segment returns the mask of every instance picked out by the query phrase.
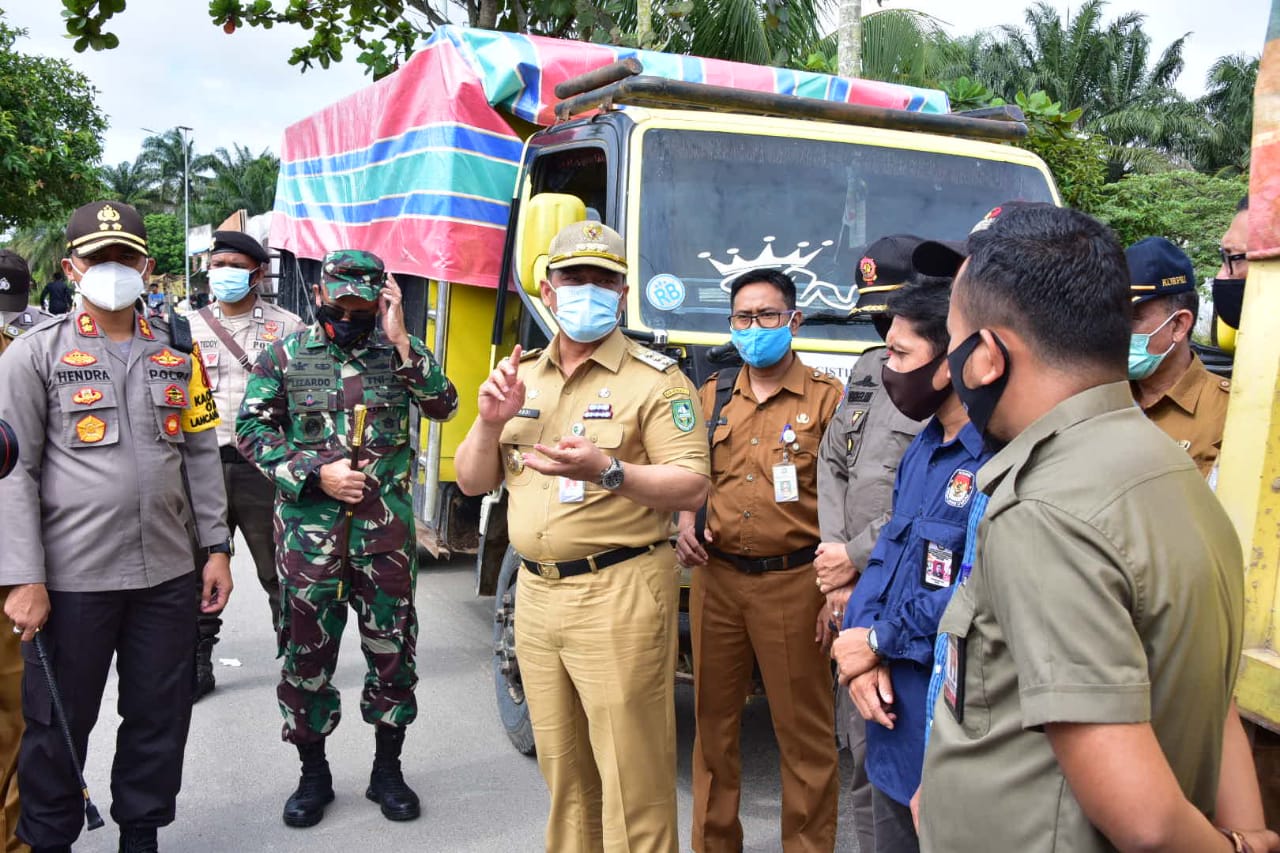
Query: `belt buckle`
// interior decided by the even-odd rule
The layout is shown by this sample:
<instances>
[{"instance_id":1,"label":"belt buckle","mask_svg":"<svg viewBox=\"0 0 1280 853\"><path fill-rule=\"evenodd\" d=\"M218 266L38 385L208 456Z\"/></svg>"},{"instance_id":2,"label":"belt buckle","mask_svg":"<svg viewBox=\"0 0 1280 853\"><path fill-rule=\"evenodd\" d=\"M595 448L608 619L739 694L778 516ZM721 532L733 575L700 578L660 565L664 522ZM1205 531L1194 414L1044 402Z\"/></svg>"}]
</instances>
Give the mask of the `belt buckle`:
<instances>
[{"instance_id":1,"label":"belt buckle","mask_svg":"<svg viewBox=\"0 0 1280 853\"><path fill-rule=\"evenodd\" d=\"M539 575L547 579L560 579L560 572L558 566L555 562L540 562L537 563Z\"/></svg>"}]
</instances>

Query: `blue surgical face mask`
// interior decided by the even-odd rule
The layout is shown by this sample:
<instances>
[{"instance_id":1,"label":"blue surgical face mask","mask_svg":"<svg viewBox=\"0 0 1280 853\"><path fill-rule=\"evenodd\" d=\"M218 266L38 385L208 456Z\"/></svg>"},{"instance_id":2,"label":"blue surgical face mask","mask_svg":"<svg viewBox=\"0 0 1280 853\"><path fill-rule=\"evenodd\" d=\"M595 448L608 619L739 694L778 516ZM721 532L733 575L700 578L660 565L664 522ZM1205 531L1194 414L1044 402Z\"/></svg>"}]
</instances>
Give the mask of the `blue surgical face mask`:
<instances>
[{"instance_id":1,"label":"blue surgical face mask","mask_svg":"<svg viewBox=\"0 0 1280 853\"><path fill-rule=\"evenodd\" d=\"M611 289L595 284L586 283L574 285L561 285L555 289L557 305L555 315L561 331L569 338L577 342L586 343L597 341L609 334L617 324L620 301L620 295Z\"/></svg>"},{"instance_id":2,"label":"blue surgical face mask","mask_svg":"<svg viewBox=\"0 0 1280 853\"><path fill-rule=\"evenodd\" d=\"M220 302L236 302L248 295L250 288L251 271L234 267L221 267L210 270L208 275L211 294Z\"/></svg>"},{"instance_id":3,"label":"blue surgical face mask","mask_svg":"<svg viewBox=\"0 0 1280 853\"><path fill-rule=\"evenodd\" d=\"M1153 374L1174 347L1175 343L1171 342L1170 346L1164 352L1153 354L1148 351L1150 339L1173 319L1177 312L1174 313L1151 332L1144 334L1131 334L1128 362L1128 379L1135 381L1144 380Z\"/></svg>"},{"instance_id":4,"label":"blue surgical face mask","mask_svg":"<svg viewBox=\"0 0 1280 853\"><path fill-rule=\"evenodd\" d=\"M731 340L745 362L752 367L763 369L778 363L792 347L792 333L790 323L775 329L763 329L754 324L745 330L731 330Z\"/></svg>"}]
</instances>

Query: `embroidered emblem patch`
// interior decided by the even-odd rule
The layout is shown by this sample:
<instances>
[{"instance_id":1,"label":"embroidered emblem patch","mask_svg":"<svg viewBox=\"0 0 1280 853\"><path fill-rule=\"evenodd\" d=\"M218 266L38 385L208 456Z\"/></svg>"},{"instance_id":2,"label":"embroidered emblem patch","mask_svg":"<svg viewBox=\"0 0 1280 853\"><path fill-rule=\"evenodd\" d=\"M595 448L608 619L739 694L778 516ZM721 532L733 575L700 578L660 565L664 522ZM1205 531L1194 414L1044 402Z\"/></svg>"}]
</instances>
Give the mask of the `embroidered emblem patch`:
<instances>
[{"instance_id":1,"label":"embroidered emblem patch","mask_svg":"<svg viewBox=\"0 0 1280 853\"><path fill-rule=\"evenodd\" d=\"M163 367L174 367L185 363L185 358L174 354L167 348L160 353L150 356L150 360Z\"/></svg>"},{"instance_id":2,"label":"embroidered emblem patch","mask_svg":"<svg viewBox=\"0 0 1280 853\"><path fill-rule=\"evenodd\" d=\"M187 397L185 389L181 386L176 384L171 384L165 388L164 395L166 403L171 406L180 406L185 407L187 404Z\"/></svg>"},{"instance_id":3,"label":"embroidered emblem patch","mask_svg":"<svg viewBox=\"0 0 1280 853\"><path fill-rule=\"evenodd\" d=\"M961 508L967 505L970 499L974 485L974 473L963 469L958 469L953 474L946 488L944 499L947 504L954 507Z\"/></svg>"},{"instance_id":4,"label":"embroidered emblem patch","mask_svg":"<svg viewBox=\"0 0 1280 853\"><path fill-rule=\"evenodd\" d=\"M687 399L677 399L671 401L671 405L673 421L677 428L683 432L690 432L696 427L696 420L691 400Z\"/></svg>"},{"instance_id":5,"label":"embroidered emblem patch","mask_svg":"<svg viewBox=\"0 0 1280 853\"><path fill-rule=\"evenodd\" d=\"M71 398L72 402L78 405L90 405L102 399L104 395L98 390L87 386L78 390Z\"/></svg>"},{"instance_id":6,"label":"embroidered emblem patch","mask_svg":"<svg viewBox=\"0 0 1280 853\"><path fill-rule=\"evenodd\" d=\"M875 260L869 256L861 258L860 269L865 285L873 285L878 276L877 266Z\"/></svg>"},{"instance_id":7,"label":"embroidered emblem patch","mask_svg":"<svg viewBox=\"0 0 1280 853\"><path fill-rule=\"evenodd\" d=\"M82 442L90 444L102 441L106 434L106 426L105 422L93 415L87 415L79 420L76 425L77 435Z\"/></svg>"},{"instance_id":8,"label":"embroidered emblem patch","mask_svg":"<svg viewBox=\"0 0 1280 853\"><path fill-rule=\"evenodd\" d=\"M87 313L81 313L76 317L77 329L82 336L95 337L99 336L99 330L92 316Z\"/></svg>"},{"instance_id":9,"label":"embroidered emblem patch","mask_svg":"<svg viewBox=\"0 0 1280 853\"><path fill-rule=\"evenodd\" d=\"M155 340L155 338L149 323L145 318L139 315L138 319L139 333L145 338L149 340Z\"/></svg>"},{"instance_id":10,"label":"embroidered emblem patch","mask_svg":"<svg viewBox=\"0 0 1280 853\"><path fill-rule=\"evenodd\" d=\"M164 431L166 435L171 436L176 435L180 429L180 417L175 413L171 413L164 418Z\"/></svg>"},{"instance_id":11,"label":"embroidered emblem patch","mask_svg":"<svg viewBox=\"0 0 1280 853\"><path fill-rule=\"evenodd\" d=\"M91 355L78 350L73 350L64 354L60 360L64 363L72 366L81 367L91 365L97 363L97 358Z\"/></svg>"}]
</instances>

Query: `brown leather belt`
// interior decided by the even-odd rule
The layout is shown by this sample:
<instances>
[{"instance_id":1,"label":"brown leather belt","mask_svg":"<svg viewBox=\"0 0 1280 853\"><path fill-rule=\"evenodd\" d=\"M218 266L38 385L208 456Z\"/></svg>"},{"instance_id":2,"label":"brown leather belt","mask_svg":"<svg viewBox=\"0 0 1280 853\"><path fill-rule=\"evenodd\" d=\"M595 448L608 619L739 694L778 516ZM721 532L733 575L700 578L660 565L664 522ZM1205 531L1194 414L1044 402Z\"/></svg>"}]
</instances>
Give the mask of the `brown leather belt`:
<instances>
[{"instance_id":1,"label":"brown leather belt","mask_svg":"<svg viewBox=\"0 0 1280 853\"><path fill-rule=\"evenodd\" d=\"M750 558L721 551L713 548L708 550L716 556L728 562L741 572L749 574L755 574L792 569L811 564L816 557L816 546L809 546L784 555L760 558Z\"/></svg>"},{"instance_id":2,"label":"brown leather belt","mask_svg":"<svg viewBox=\"0 0 1280 853\"><path fill-rule=\"evenodd\" d=\"M525 569L532 573L548 579L559 579L599 571L603 569L651 552L656 548L657 544L647 546L622 548L615 549L581 559L561 562L537 562L522 558L522 563Z\"/></svg>"}]
</instances>

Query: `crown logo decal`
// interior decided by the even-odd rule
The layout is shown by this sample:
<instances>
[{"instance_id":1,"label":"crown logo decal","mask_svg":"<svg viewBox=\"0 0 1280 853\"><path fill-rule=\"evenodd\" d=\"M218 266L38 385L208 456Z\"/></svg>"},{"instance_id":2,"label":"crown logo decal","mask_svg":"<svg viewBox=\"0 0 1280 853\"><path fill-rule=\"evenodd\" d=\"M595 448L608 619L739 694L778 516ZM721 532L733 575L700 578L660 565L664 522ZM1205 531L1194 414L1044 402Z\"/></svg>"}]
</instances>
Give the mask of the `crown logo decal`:
<instances>
[{"instance_id":1,"label":"crown logo decal","mask_svg":"<svg viewBox=\"0 0 1280 853\"><path fill-rule=\"evenodd\" d=\"M697 256L712 265L721 277L720 290L730 293L732 281L743 273L759 269L781 269L795 280L797 287L797 307L807 307L816 302L834 310L844 312L851 310L856 300L856 286L851 283L844 286L821 280L818 273L808 269L808 265L825 249L835 244L833 240L824 240L814 248L810 241L799 241L792 252L779 256L774 250L775 236L767 236L762 239L763 248L755 258L746 258L737 247L726 249L727 260L722 261L712 257L712 252L702 252Z\"/></svg>"}]
</instances>

